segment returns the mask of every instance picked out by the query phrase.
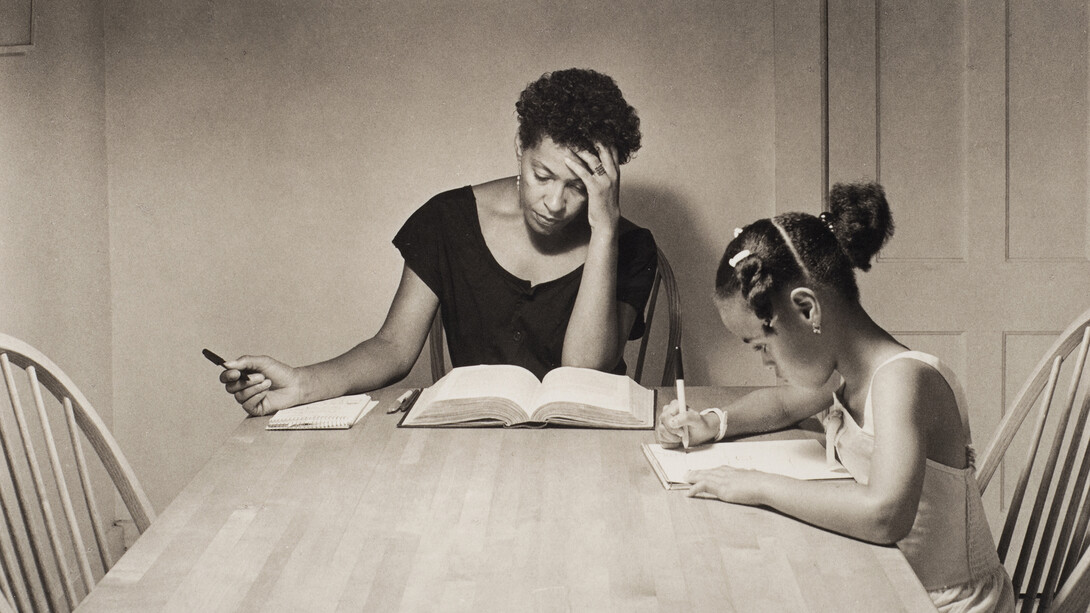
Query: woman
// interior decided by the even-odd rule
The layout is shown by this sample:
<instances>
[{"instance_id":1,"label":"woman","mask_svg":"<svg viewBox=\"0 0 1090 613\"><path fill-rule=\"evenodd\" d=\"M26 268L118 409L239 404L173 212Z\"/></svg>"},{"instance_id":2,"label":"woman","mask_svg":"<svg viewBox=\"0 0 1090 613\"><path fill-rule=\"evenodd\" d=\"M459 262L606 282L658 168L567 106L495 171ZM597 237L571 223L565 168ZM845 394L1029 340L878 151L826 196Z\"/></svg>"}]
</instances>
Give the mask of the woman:
<instances>
[{"instance_id":1,"label":"woman","mask_svg":"<svg viewBox=\"0 0 1090 613\"><path fill-rule=\"evenodd\" d=\"M226 363L220 379L250 415L264 415L299 404L379 388L400 380L409 372L423 346L436 309L440 307L453 366L502 363L524 366L540 377L557 366L577 366L624 373L623 346L643 332L642 314L654 275L657 251L651 234L620 216L620 168L640 146L639 119L611 77L590 70L572 69L545 74L523 91L516 105L519 127L514 146L520 174L446 192L432 198L412 215L393 240L405 259L401 282L379 333L334 359L304 367L292 367L266 356L244 356ZM253 373L240 382L240 371Z\"/></svg>"}]
</instances>

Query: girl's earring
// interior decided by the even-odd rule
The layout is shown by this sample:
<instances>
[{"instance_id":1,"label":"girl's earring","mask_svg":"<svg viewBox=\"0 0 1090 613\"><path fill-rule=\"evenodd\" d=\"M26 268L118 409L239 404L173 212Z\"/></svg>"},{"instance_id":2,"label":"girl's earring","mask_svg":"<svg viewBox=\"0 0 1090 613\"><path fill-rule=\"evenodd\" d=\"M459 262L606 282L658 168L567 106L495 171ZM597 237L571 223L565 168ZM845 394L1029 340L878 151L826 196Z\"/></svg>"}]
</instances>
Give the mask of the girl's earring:
<instances>
[{"instance_id":1,"label":"girl's earring","mask_svg":"<svg viewBox=\"0 0 1090 613\"><path fill-rule=\"evenodd\" d=\"M820 324L816 323L812 323L812 328L813 334L820 335L821 331Z\"/></svg>"}]
</instances>

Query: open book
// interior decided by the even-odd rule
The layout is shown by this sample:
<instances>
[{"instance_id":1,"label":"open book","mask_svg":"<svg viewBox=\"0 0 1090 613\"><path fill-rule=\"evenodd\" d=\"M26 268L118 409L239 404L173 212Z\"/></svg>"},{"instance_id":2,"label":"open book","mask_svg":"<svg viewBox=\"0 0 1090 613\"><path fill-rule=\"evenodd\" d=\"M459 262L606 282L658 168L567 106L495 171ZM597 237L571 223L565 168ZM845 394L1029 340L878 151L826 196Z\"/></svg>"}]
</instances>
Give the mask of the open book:
<instances>
[{"instance_id":1,"label":"open book","mask_svg":"<svg viewBox=\"0 0 1090 613\"><path fill-rule=\"evenodd\" d=\"M651 429L654 423L654 392L637 384L628 377L583 368L563 367L552 370L540 381L529 370L513 365L480 365L455 368L433 385L423 391L418 400L399 425L404 426L495 426L561 424L587 427L625 429Z\"/></svg>"},{"instance_id":2,"label":"open book","mask_svg":"<svg viewBox=\"0 0 1090 613\"><path fill-rule=\"evenodd\" d=\"M271 417L266 427L267 430L339 429L348 429L378 404L366 394L358 394L339 397L301 405L281 410Z\"/></svg>"},{"instance_id":3,"label":"open book","mask_svg":"<svg viewBox=\"0 0 1090 613\"><path fill-rule=\"evenodd\" d=\"M693 448L688 451L667 449L657 444L643 444L643 450L656 475L666 489L687 489L691 485L684 479L688 471L728 466L779 474L802 480L843 479L852 477L835 459L830 465L823 447L816 439L795 439L788 440L748 441L719 443L703 447Z\"/></svg>"}]
</instances>

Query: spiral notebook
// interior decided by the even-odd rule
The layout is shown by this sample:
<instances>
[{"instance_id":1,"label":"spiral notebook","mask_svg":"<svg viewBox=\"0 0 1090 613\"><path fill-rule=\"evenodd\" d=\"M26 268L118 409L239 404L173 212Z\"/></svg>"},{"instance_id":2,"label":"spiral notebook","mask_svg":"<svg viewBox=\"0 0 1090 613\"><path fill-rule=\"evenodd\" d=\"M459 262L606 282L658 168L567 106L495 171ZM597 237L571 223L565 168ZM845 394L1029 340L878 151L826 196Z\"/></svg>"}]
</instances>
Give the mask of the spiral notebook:
<instances>
[{"instance_id":1,"label":"spiral notebook","mask_svg":"<svg viewBox=\"0 0 1090 613\"><path fill-rule=\"evenodd\" d=\"M302 405L279 411L271 417L266 427L267 430L346 429L350 428L379 403L366 394L358 394L339 397Z\"/></svg>"}]
</instances>

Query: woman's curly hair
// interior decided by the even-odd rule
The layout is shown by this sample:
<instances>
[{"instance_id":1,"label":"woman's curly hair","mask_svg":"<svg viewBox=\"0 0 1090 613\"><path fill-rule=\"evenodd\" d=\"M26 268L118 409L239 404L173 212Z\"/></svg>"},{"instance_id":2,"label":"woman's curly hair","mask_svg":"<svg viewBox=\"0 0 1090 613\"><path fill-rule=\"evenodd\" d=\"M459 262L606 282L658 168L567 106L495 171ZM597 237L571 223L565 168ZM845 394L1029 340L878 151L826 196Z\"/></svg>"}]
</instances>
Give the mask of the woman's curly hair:
<instances>
[{"instance_id":1,"label":"woman's curly hair","mask_svg":"<svg viewBox=\"0 0 1090 613\"><path fill-rule=\"evenodd\" d=\"M717 272L715 293L721 300L739 293L759 318L768 321L772 316L772 299L775 292L794 283L816 283L839 292L846 298L857 301L860 296L853 269L869 270L872 259L893 234L895 228L882 185L871 183L834 184L829 195L827 212L818 217L804 213L788 213L754 222L743 228L727 246Z\"/></svg>"},{"instance_id":2,"label":"woman's curly hair","mask_svg":"<svg viewBox=\"0 0 1090 613\"><path fill-rule=\"evenodd\" d=\"M559 145L594 152L594 142L616 147L619 165L626 163L641 146L640 122L635 109L626 102L619 88L611 77L589 69L573 68L546 73L523 90L516 104L519 125L518 134L522 147L533 148L546 136Z\"/></svg>"}]
</instances>

